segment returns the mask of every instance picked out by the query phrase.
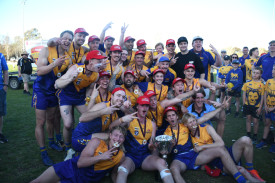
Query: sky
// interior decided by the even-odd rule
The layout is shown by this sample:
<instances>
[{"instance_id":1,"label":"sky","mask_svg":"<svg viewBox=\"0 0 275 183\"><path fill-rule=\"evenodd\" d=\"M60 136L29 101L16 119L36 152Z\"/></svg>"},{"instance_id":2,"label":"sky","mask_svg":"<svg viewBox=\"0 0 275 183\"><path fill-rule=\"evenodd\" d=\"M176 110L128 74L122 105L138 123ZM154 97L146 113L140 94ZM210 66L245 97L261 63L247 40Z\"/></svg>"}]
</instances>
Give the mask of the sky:
<instances>
[{"instance_id":1,"label":"sky","mask_svg":"<svg viewBox=\"0 0 275 183\"><path fill-rule=\"evenodd\" d=\"M172 39L176 40L181 36L187 37L190 50L193 37L200 36L204 39L204 47L208 49L210 43L220 50L229 47L237 47L241 48L245 46L251 47L267 48L270 41L275 39L275 4L274 0L172 0L140 0L136 1L126 0L52 0L27 0L23 6L22 0L0 0L0 39L7 35L13 38L16 36L23 36L23 27L25 31L33 28L37 28L41 34L44 40L59 36L62 31L67 30L73 31L77 28L82 27L91 35L95 35L100 36L103 27L109 22L113 22L112 28L107 30L105 34L115 37L115 44L119 44L121 26L124 24L129 25L124 36L133 36L136 40L143 39L147 42L147 47L154 47L156 43L161 42L165 44L167 39Z\"/></svg>"}]
</instances>

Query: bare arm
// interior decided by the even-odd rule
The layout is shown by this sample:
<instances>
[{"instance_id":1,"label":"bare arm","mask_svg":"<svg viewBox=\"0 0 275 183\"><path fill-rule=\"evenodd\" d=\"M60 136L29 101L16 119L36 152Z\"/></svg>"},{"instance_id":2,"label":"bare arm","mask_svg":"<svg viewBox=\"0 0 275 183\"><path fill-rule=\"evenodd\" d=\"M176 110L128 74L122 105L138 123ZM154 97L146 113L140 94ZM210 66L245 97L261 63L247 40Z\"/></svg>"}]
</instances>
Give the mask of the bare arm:
<instances>
[{"instance_id":1,"label":"bare arm","mask_svg":"<svg viewBox=\"0 0 275 183\"><path fill-rule=\"evenodd\" d=\"M61 44L61 38L55 37L50 39L49 39L47 43L48 48L49 47L53 47Z\"/></svg>"},{"instance_id":2,"label":"bare arm","mask_svg":"<svg viewBox=\"0 0 275 183\"><path fill-rule=\"evenodd\" d=\"M125 27L125 22L124 24L121 28L121 33L120 37L119 44L121 47L124 47L124 39L125 33L127 29L128 25L126 26Z\"/></svg>"},{"instance_id":3,"label":"bare arm","mask_svg":"<svg viewBox=\"0 0 275 183\"><path fill-rule=\"evenodd\" d=\"M100 35L100 44L103 44L105 36L105 32L110 28L112 27L110 26L114 23L110 22L103 28L103 29Z\"/></svg>"},{"instance_id":4,"label":"bare arm","mask_svg":"<svg viewBox=\"0 0 275 183\"><path fill-rule=\"evenodd\" d=\"M212 44L208 45L210 46L211 50L215 55L216 57L216 61L214 65L218 67L222 65L222 59L219 53L216 49Z\"/></svg>"},{"instance_id":5,"label":"bare arm","mask_svg":"<svg viewBox=\"0 0 275 183\"><path fill-rule=\"evenodd\" d=\"M205 78L205 74L203 73L204 74L200 74L200 79L204 79Z\"/></svg>"},{"instance_id":6,"label":"bare arm","mask_svg":"<svg viewBox=\"0 0 275 183\"><path fill-rule=\"evenodd\" d=\"M162 103L160 103L163 108L165 108L169 106L172 106L183 101L187 99L196 93L196 92L197 91L193 90L191 91L190 91L186 93L181 94L174 98L169 100L170 99L166 99L162 101L160 102Z\"/></svg>"},{"instance_id":7,"label":"bare arm","mask_svg":"<svg viewBox=\"0 0 275 183\"><path fill-rule=\"evenodd\" d=\"M216 147L224 147L224 142L221 137L217 134L214 128L210 125L207 126L207 131L212 138L214 142L215 143L209 144L208 144L200 146L201 150L203 150Z\"/></svg>"},{"instance_id":8,"label":"bare arm","mask_svg":"<svg viewBox=\"0 0 275 183\"><path fill-rule=\"evenodd\" d=\"M69 84L75 80L79 73L77 69L77 66L76 65L72 65L74 66L70 67L68 71L61 77L55 81L55 88L58 89L64 88Z\"/></svg>"},{"instance_id":9,"label":"bare arm","mask_svg":"<svg viewBox=\"0 0 275 183\"><path fill-rule=\"evenodd\" d=\"M4 70L3 73L3 82L4 86L3 88L7 93L8 86L8 81L9 83L8 79L9 80L8 70Z\"/></svg>"},{"instance_id":10,"label":"bare arm","mask_svg":"<svg viewBox=\"0 0 275 183\"><path fill-rule=\"evenodd\" d=\"M21 68L19 64L18 67L18 76L21 77Z\"/></svg>"}]
</instances>

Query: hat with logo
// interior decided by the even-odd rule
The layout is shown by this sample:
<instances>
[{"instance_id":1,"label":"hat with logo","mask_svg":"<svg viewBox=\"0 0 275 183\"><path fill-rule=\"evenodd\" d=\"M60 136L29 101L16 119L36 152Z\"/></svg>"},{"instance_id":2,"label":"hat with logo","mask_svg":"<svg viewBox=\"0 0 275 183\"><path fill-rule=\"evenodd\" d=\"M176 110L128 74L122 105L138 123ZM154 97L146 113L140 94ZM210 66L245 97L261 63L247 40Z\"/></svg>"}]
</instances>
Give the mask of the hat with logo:
<instances>
[{"instance_id":1,"label":"hat with logo","mask_svg":"<svg viewBox=\"0 0 275 183\"><path fill-rule=\"evenodd\" d=\"M172 86L174 86L177 82L182 81L184 83L185 83L184 79L178 77L174 79L172 83Z\"/></svg>"},{"instance_id":2,"label":"hat with logo","mask_svg":"<svg viewBox=\"0 0 275 183\"><path fill-rule=\"evenodd\" d=\"M126 74L130 74L135 77L135 75L134 71L130 70L128 70L124 72L124 78Z\"/></svg>"},{"instance_id":3,"label":"hat with logo","mask_svg":"<svg viewBox=\"0 0 275 183\"><path fill-rule=\"evenodd\" d=\"M146 96L150 98L150 97L158 95L152 90L147 90L144 94L144 96Z\"/></svg>"},{"instance_id":4,"label":"hat with logo","mask_svg":"<svg viewBox=\"0 0 275 183\"><path fill-rule=\"evenodd\" d=\"M184 70L186 70L190 68L193 68L195 71L195 66L191 63L189 63L185 65Z\"/></svg>"},{"instance_id":5,"label":"hat with logo","mask_svg":"<svg viewBox=\"0 0 275 183\"><path fill-rule=\"evenodd\" d=\"M74 34L79 33L84 33L87 37L89 35L84 28L77 28L74 33Z\"/></svg>"},{"instance_id":6,"label":"hat with logo","mask_svg":"<svg viewBox=\"0 0 275 183\"><path fill-rule=\"evenodd\" d=\"M146 44L145 40L141 39L137 41L137 45L138 47L142 45Z\"/></svg>"},{"instance_id":7,"label":"hat with logo","mask_svg":"<svg viewBox=\"0 0 275 183\"><path fill-rule=\"evenodd\" d=\"M115 88L112 92L112 96L113 95L117 92L120 91L124 91L125 93L125 90L123 88L119 87Z\"/></svg>"},{"instance_id":8,"label":"hat with logo","mask_svg":"<svg viewBox=\"0 0 275 183\"><path fill-rule=\"evenodd\" d=\"M138 96L137 103L141 105L147 104L148 106L150 103L150 98L149 100L148 96L140 96L139 98Z\"/></svg>"},{"instance_id":9,"label":"hat with logo","mask_svg":"<svg viewBox=\"0 0 275 183\"><path fill-rule=\"evenodd\" d=\"M153 72L153 76L154 75L159 72L163 73L164 74L166 73L161 69L157 69Z\"/></svg>"},{"instance_id":10,"label":"hat with logo","mask_svg":"<svg viewBox=\"0 0 275 183\"><path fill-rule=\"evenodd\" d=\"M117 45L112 45L110 49L110 51L118 51L122 52L122 50L121 46Z\"/></svg>"},{"instance_id":11,"label":"hat with logo","mask_svg":"<svg viewBox=\"0 0 275 183\"><path fill-rule=\"evenodd\" d=\"M192 43L197 40L199 40L203 41L203 38L199 36L195 36L193 39Z\"/></svg>"},{"instance_id":12,"label":"hat with logo","mask_svg":"<svg viewBox=\"0 0 275 183\"><path fill-rule=\"evenodd\" d=\"M99 72L99 77L108 76L110 78L111 77L110 73L109 73L106 71L101 71L103 72Z\"/></svg>"},{"instance_id":13,"label":"hat with logo","mask_svg":"<svg viewBox=\"0 0 275 183\"><path fill-rule=\"evenodd\" d=\"M125 42L129 41L130 40L136 41L135 40L135 39L130 36L127 36L124 41Z\"/></svg>"},{"instance_id":14,"label":"hat with logo","mask_svg":"<svg viewBox=\"0 0 275 183\"><path fill-rule=\"evenodd\" d=\"M166 46L170 44L174 44L175 46L175 40L171 39L168 39L166 42Z\"/></svg>"},{"instance_id":15,"label":"hat with logo","mask_svg":"<svg viewBox=\"0 0 275 183\"><path fill-rule=\"evenodd\" d=\"M105 41L109 39L112 39L114 42L115 38L111 36L107 36L104 38L104 42Z\"/></svg>"},{"instance_id":16,"label":"hat with logo","mask_svg":"<svg viewBox=\"0 0 275 183\"><path fill-rule=\"evenodd\" d=\"M94 41L92 40L96 40L100 41L100 38L98 36L94 35L93 35L89 37L88 42L88 43Z\"/></svg>"},{"instance_id":17,"label":"hat with logo","mask_svg":"<svg viewBox=\"0 0 275 183\"><path fill-rule=\"evenodd\" d=\"M100 51L96 50L92 50L94 51L91 51L87 54L86 59L86 60L95 59L104 59L108 57L102 55Z\"/></svg>"},{"instance_id":18,"label":"hat with logo","mask_svg":"<svg viewBox=\"0 0 275 183\"><path fill-rule=\"evenodd\" d=\"M230 60L230 56L226 55L224 56L224 60Z\"/></svg>"},{"instance_id":19,"label":"hat with logo","mask_svg":"<svg viewBox=\"0 0 275 183\"><path fill-rule=\"evenodd\" d=\"M142 51L137 51L136 50L135 55L142 54L144 57L145 55L146 54Z\"/></svg>"},{"instance_id":20,"label":"hat with logo","mask_svg":"<svg viewBox=\"0 0 275 183\"><path fill-rule=\"evenodd\" d=\"M170 106L166 108L165 109L163 113L164 116L168 111L173 111L177 112L177 109L175 107L171 106Z\"/></svg>"}]
</instances>

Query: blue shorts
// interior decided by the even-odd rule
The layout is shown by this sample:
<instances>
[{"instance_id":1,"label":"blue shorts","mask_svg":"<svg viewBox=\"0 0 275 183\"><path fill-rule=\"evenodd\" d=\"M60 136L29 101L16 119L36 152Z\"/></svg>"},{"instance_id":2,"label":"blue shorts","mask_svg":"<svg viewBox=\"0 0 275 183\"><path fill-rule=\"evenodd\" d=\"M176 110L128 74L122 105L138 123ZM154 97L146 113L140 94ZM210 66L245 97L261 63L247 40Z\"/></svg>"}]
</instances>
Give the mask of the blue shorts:
<instances>
[{"instance_id":1,"label":"blue shorts","mask_svg":"<svg viewBox=\"0 0 275 183\"><path fill-rule=\"evenodd\" d=\"M4 89L0 89L0 116L5 116L6 114L6 109L7 111L6 106L6 91L5 93Z\"/></svg>"},{"instance_id":2,"label":"blue shorts","mask_svg":"<svg viewBox=\"0 0 275 183\"><path fill-rule=\"evenodd\" d=\"M206 165L208 165L212 167L215 167L221 170L223 170L223 164L220 158L217 158L211 161L211 162ZM236 162L235 158L234 158L232 146L230 148L226 147L227 151L229 152L230 156L236 165L240 164L238 163L240 162Z\"/></svg>"},{"instance_id":3,"label":"blue shorts","mask_svg":"<svg viewBox=\"0 0 275 183\"><path fill-rule=\"evenodd\" d=\"M57 98L58 96L59 104L60 106L67 105L75 106L78 105L83 105L85 104L85 100L86 96L85 93L79 93L77 92L73 95L69 95L66 93L61 89L59 89L56 93Z\"/></svg>"},{"instance_id":4,"label":"blue shorts","mask_svg":"<svg viewBox=\"0 0 275 183\"><path fill-rule=\"evenodd\" d=\"M150 155L151 155L148 151L148 153L141 154L141 155L137 153L138 154L134 154L128 153L126 152L125 156L131 158L135 165L135 168L140 168L144 160Z\"/></svg>"},{"instance_id":5,"label":"blue shorts","mask_svg":"<svg viewBox=\"0 0 275 183\"><path fill-rule=\"evenodd\" d=\"M33 92L32 101L32 107L36 108L34 109L46 110L48 108L54 107L58 106L58 100L56 96L54 94L50 95L46 95L40 92Z\"/></svg>"},{"instance_id":6,"label":"blue shorts","mask_svg":"<svg viewBox=\"0 0 275 183\"><path fill-rule=\"evenodd\" d=\"M81 177L77 176L77 162L78 158L74 159L74 158L72 159L58 163L53 165L55 172L60 179L60 182L63 183L76 183L81 182L83 181L79 180L80 178Z\"/></svg>"},{"instance_id":7,"label":"blue shorts","mask_svg":"<svg viewBox=\"0 0 275 183\"><path fill-rule=\"evenodd\" d=\"M265 117L269 119L271 119L271 121L275 121L275 113L273 112L268 112L270 113L265 113Z\"/></svg>"},{"instance_id":8,"label":"blue shorts","mask_svg":"<svg viewBox=\"0 0 275 183\"><path fill-rule=\"evenodd\" d=\"M82 151L86 146L91 139L92 138L92 134L89 135L75 138L72 138L72 146L74 150L78 152L82 152Z\"/></svg>"},{"instance_id":9,"label":"blue shorts","mask_svg":"<svg viewBox=\"0 0 275 183\"><path fill-rule=\"evenodd\" d=\"M178 160L185 164L188 170L195 170L199 168L201 166L195 166L195 162L197 157L199 154L192 150L190 150L190 151L177 154L174 156L174 160Z\"/></svg>"}]
</instances>

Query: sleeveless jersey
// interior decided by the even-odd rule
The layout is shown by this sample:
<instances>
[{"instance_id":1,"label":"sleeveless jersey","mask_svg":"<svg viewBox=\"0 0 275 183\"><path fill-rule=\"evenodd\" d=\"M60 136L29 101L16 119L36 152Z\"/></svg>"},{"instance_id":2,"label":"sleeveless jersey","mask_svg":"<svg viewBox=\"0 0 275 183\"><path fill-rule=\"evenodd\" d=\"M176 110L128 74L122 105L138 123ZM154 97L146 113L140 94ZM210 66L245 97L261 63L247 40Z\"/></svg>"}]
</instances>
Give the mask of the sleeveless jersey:
<instances>
[{"instance_id":1,"label":"sleeveless jersey","mask_svg":"<svg viewBox=\"0 0 275 183\"><path fill-rule=\"evenodd\" d=\"M122 86L121 84L121 88L125 89L127 99L127 101L129 96L130 96L131 104L132 107L136 105L137 99L137 98L140 96L134 93L135 92L131 92L125 87L124 83Z\"/></svg>"},{"instance_id":2,"label":"sleeveless jersey","mask_svg":"<svg viewBox=\"0 0 275 183\"><path fill-rule=\"evenodd\" d=\"M106 97L108 98L103 98L103 95L102 97L99 91L99 93L97 97L96 96L95 104L103 102L107 102L111 100L111 92L108 91L108 92Z\"/></svg>"},{"instance_id":3,"label":"sleeveless jersey","mask_svg":"<svg viewBox=\"0 0 275 183\"><path fill-rule=\"evenodd\" d=\"M198 146L209 144L213 144L213 140L212 138L207 131L207 126L209 125L199 125L198 128L200 137L199 138L195 137L194 138L191 134L191 137L193 145L197 143Z\"/></svg>"},{"instance_id":4,"label":"sleeveless jersey","mask_svg":"<svg viewBox=\"0 0 275 183\"><path fill-rule=\"evenodd\" d=\"M147 90L151 90L155 92L157 95L157 99L159 102L165 99L167 95L168 91L168 86L162 85L162 86L161 90L156 90L158 89L154 87L155 84L150 82L149 81Z\"/></svg>"},{"instance_id":5,"label":"sleeveless jersey","mask_svg":"<svg viewBox=\"0 0 275 183\"><path fill-rule=\"evenodd\" d=\"M69 51L68 51L70 56L73 63L74 64L81 63L82 58L84 55L84 48L82 46L78 49L75 49L75 46L73 41L70 46Z\"/></svg>"}]
</instances>

